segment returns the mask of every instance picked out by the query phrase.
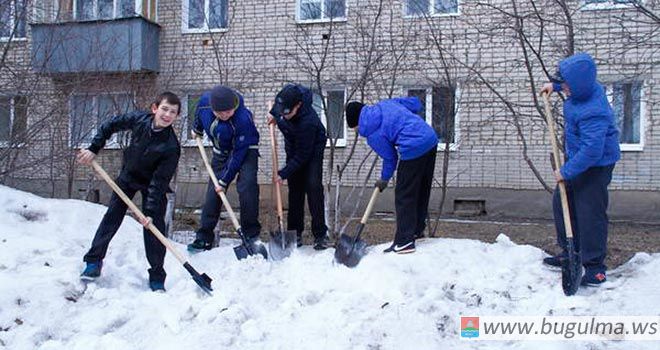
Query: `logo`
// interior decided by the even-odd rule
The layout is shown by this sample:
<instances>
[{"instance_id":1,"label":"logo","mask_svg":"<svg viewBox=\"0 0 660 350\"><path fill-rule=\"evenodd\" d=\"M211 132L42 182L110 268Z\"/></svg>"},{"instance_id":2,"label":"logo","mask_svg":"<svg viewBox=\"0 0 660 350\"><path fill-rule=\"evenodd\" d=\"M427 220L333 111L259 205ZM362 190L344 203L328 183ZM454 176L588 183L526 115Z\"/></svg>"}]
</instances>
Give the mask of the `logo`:
<instances>
[{"instance_id":1,"label":"logo","mask_svg":"<svg viewBox=\"0 0 660 350\"><path fill-rule=\"evenodd\" d=\"M475 338L479 337L479 317L461 317L461 338Z\"/></svg>"}]
</instances>

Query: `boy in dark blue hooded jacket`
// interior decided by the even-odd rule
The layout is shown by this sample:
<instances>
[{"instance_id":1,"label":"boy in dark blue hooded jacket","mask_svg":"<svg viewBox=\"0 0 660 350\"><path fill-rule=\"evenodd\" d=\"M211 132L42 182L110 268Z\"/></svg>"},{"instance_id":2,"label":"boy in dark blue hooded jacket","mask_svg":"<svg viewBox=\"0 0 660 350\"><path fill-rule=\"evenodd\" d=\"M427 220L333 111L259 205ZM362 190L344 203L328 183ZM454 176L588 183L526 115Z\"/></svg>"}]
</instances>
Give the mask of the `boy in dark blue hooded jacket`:
<instances>
[{"instance_id":1,"label":"boy in dark blue hooded jacket","mask_svg":"<svg viewBox=\"0 0 660 350\"><path fill-rule=\"evenodd\" d=\"M552 82L543 85L541 93L562 92L567 97L563 106L565 125L565 147L566 163L555 172L556 181L566 183L576 248L579 252L585 270L582 285L598 285L606 280L604 260L606 256L608 220L607 214L608 198L608 188L615 164L620 158L619 135L613 111L607 99L604 88L597 80L596 66L590 55L583 53L568 57L559 63L558 71ZM555 190L553 198L553 208L559 245L565 250L566 240L559 191ZM566 251L557 256L545 258L544 263L554 266L561 266L562 259L566 259Z\"/></svg>"},{"instance_id":2,"label":"boy in dark blue hooded jacket","mask_svg":"<svg viewBox=\"0 0 660 350\"><path fill-rule=\"evenodd\" d=\"M347 126L354 129L357 125L360 136L367 137L367 143L383 160L381 176L375 185L382 192L386 187L396 168L398 173L395 191L395 202L397 221L397 230L392 245L383 251L386 253L393 252L400 254L415 252L415 239L421 236L425 228L425 222L428 212L428 206L436 158L438 139L435 131L417 114L421 109L421 102L415 97L384 100L370 107L356 101L350 102L346 107Z\"/></svg>"},{"instance_id":3,"label":"boy in dark blue hooded jacket","mask_svg":"<svg viewBox=\"0 0 660 350\"><path fill-rule=\"evenodd\" d=\"M256 240L260 234L261 226L258 220L259 210L259 188L257 183L259 135L253 120L252 112L245 107L243 97L233 89L219 85L201 96L196 109L194 122L192 130L194 137L202 137L205 132L213 144L212 168L220 184L220 188L215 188L211 180L209 179L205 201L201 216L201 226L196 233L196 240L187 247L192 251L212 249L214 238L214 229L218 222L222 203L217 193L225 191L238 173L237 188L240 206L240 223L246 238L250 241Z\"/></svg>"},{"instance_id":4,"label":"boy in dark blue hooded jacket","mask_svg":"<svg viewBox=\"0 0 660 350\"><path fill-rule=\"evenodd\" d=\"M322 180L323 168L323 157L327 138L325 128L312 105L313 96L312 91L305 87L295 84L286 84L278 94L270 112L269 123L275 122L285 138L286 163L284 167L278 171L278 180L281 184L286 179L288 184L288 197L289 211L287 217L287 224L288 230L296 230L298 234L298 246L302 244L302 233L304 229L304 200L306 195L312 221L312 233L314 237L314 249L322 250L327 248L327 227L325 223L325 207Z\"/></svg>"}]
</instances>

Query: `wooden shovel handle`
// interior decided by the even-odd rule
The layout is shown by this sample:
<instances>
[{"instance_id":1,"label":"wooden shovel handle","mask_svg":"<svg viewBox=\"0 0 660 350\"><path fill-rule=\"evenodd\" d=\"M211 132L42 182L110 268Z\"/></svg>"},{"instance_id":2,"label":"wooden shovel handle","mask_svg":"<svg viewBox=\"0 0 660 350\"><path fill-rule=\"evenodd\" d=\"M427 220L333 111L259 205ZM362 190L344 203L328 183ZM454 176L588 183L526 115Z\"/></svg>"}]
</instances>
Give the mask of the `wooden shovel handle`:
<instances>
[{"instance_id":1,"label":"wooden shovel handle","mask_svg":"<svg viewBox=\"0 0 660 350\"><path fill-rule=\"evenodd\" d=\"M546 120L550 134L551 143L553 151L554 163L558 170L563 166L563 160L560 155L557 141L554 121L552 117L552 112L550 106L549 97L547 93L543 93L542 96L544 103ZM572 238L573 234L566 187L564 182L560 181L558 184L560 194L564 223L567 238Z\"/></svg>"},{"instance_id":2,"label":"wooden shovel handle","mask_svg":"<svg viewBox=\"0 0 660 350\"><path fill-rule=\"evenodd\" d=\"M107 173L94 159L90 165L124 202L138 218L141 221L146 220L146 217L123 191ZM173 247L169 241L151 221L147 227L169 251L183 264L187 262L185 258Z\"/></svg>"}]
</instances>

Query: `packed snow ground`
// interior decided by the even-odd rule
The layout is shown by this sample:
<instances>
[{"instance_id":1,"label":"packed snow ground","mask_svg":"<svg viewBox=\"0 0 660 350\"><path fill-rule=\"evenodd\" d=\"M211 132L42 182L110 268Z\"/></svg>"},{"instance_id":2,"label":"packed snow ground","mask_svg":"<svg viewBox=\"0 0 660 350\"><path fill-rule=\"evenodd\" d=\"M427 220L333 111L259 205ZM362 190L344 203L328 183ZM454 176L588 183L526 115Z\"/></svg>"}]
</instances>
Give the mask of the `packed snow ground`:
<instances>
[{"instance_id":1,"label":"packed snow ground","mask_svg":"<svg viewBox=\"0 0 660 350\"><path fill-rule=\"evenodd\" d=\"M0 185L0 348L19 349L339 349L657 349L657 342L467 342L459 338L459 315L659 315L660 309L657 276L660 269L660 254L639 253L627 264L609 273L610 281L599 288L581 289L575 297L564 297L560 284L560 274L541 266L543 252L535 247L516 245L502 234L494 244L458 239L430 239L419 241L417 252L408 256L386 255L379 253L385 246L376 246L354 270L334 263L332 249L317 253L306 246L281 262L269 262L257 257L237 262L231 248L237 241L225 240L218 249L190 256L190 262L197 270L213 277L214 296L204 295L171 253L166 257L167 293L154 293L149 291L141 225L127 217L110 247L101 278L85 287L79 280L83 257L106 207L81 201L45 199ZM174 245L185 254L185 245Z\"/></svg>"}]
</instances>

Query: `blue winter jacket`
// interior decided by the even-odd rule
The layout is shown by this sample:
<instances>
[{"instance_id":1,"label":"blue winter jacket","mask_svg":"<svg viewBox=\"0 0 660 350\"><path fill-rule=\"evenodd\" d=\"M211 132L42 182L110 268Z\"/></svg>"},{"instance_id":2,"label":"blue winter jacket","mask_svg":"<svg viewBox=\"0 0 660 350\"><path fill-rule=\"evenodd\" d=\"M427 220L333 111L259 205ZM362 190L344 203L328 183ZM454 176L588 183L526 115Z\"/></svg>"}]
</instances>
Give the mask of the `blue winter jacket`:
<instances>
[{"instance_id":1,"label":"blue winter jacket","mask_svg":"<svg viewBox=\"0 0 660 350\"><path fill-rule=\"evenodd\" d=\"M275 118L278 127L283 134L285 142L285 149L287 157L286 165L277 173L282 179L286 179L293 173L308 163L313 156L318 156L322 158L327 139L326 130L313 107L313 92L307 88L300 85L296 85L302 95L302 104L296 115L292 119L288 120L280 116Z\"/></svg>"},{"instance_id":2,"label":"blue winter jacket","mask_svg":"<svg viewBox=\"0 0 660 350\"><path fill-rule=\"evenodd\" d=\"M258 148L259 138L259 134L255 126L253 119L252 112L245 107L243 98L240 94L236 93L239 97L239 105L234 114L229 120L223 121L215 117L210 106L210 92L206 92L201 97L196 108L193 126L193 131L200 136L205 132L213 144L214 153L219 154L229 154L228 159L225 163L219 174L216 174L221 184L226 185L233 181L243 162L249 148Z\"/></svg>"},{"instance_id":3,"label":"blue winter jacket","mask_svg":"<svg viewBox=\"0 0 660 350\"><path fill-rule=\"evenodd\" d=\"M563 60L559 64L559 71L561 76L570 88L570 95L566 100L563 107L565 122L565 145L567 161L560 170L563 178L569 180L574 178L591 167L598 166L606 166L616 163L620 158L619 135L613 111L607 99L604 88L596 79L596 66L591 56L585 53L574 55ZM562 87L558 84L554 84L554 91L560 91Z\"/></svg>"},{"instance_id":4,"label":"blue winter jacket","mask_svg":"<svg viewBox=\"0 0 660 350\"><path fill-rule=\"evenodd\" d=\"M399 157L403 160L416 159L437 146L438 140L436 133L417 113L421 110L421 101L415 97L407 97L384 100L372 106L365 106L360 113L358 125L359 134L367 138L367 144L384 160L380 179L388 181L393 175Z\"/></svg>"}]
</instances>

